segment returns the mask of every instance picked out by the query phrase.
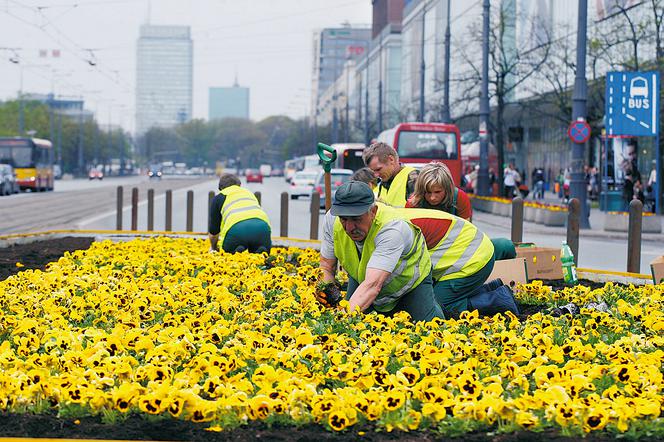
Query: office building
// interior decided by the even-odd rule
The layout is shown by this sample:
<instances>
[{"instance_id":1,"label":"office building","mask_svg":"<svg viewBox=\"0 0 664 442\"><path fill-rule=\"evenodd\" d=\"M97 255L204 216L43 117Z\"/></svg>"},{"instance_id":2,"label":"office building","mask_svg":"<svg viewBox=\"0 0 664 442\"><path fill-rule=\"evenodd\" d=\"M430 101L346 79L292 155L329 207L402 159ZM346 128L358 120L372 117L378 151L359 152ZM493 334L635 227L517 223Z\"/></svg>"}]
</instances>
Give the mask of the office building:
<instances>
[{"instance_id":1,"label":"office building","mask_svg":"<svg viewBox=\"0 0 664 442\"><path fill-rule=\"evenodd\" d=\"M188 26L141 25L137 48L136 111L136 131L140 136L152 127L168 127L191 120L192 111L193 67L193 44Z\"/></svg>"},{"instance_id":2,"label":"office building","mask_svg":"<svg viewBox=\"0 0 664 442\"><path fill-rule=\"evenodd\" d=\"M238 118L249 119L249 88L239 86L236 81L233 87L217 87L209 88L209 121L226 118Z\"/></svg>"}]
</instances>

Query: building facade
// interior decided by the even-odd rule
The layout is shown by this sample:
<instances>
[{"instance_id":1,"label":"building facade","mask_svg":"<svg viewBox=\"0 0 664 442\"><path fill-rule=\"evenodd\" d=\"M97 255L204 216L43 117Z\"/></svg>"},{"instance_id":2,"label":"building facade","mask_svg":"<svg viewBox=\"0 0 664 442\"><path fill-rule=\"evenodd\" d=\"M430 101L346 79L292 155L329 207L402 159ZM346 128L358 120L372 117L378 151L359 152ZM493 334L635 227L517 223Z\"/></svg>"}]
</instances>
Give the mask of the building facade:
<instances>
[{"instance_id":1,"label":"building facade","mask_svg":"<svg viewBox=\"0 0 664 442\"><path fill-rule=\"evenodd\" d=\"M190 36L190 27L184 26L141 25L137 48L136 107L136 131L140 136L152 127L168 127L191 120L193 100L193 43Z\"/></svg>"},{"instance_id":2,"label":"building facade","mask_svg":"<svg viewBox=\"0 0 664 442\"><path fill-rule=\"evenodd\" d=\"M226 118L238 118L249 119L249 88L241 87L237 83L232 87L219 87L209 88L209 121Z\"/></svg>"}]
</instances>

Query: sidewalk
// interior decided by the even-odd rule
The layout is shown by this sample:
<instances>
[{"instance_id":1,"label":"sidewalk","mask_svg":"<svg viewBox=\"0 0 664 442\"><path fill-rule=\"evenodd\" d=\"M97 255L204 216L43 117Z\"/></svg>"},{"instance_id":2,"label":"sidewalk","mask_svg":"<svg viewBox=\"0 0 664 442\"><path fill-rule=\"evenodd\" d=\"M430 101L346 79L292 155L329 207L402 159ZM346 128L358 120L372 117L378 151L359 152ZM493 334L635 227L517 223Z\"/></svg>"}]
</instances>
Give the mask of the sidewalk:
<instances>
[{"instance_id":1,"label":"sidewalk","mask_svg":"<svg viewBox=\"0 0 664 442\"><path fill-rule=\"evenodd\" d=\"M580 232L580 237L614 239L627 241L627 232L604 231L604 225L606 212L601 211L597 208L591 208L589 217L590 229L582 229ZM505 217L475 210L473 210L473 221L478 221L491 224L511 232L511 217ZM566 227L548 227L540 224L524 221L523 230L525 232L545 235L549 234L557 236L566 236ZM660 243L664 244L664 235L661 233L642 233L642 242L647 241ZM562 204L559 198L551 192L545 192L545 199L537 201L552 204ZM536 201L530 195L524 201ZM663 216L656 216L661 224Z\"/></svg>"}]
</instances>

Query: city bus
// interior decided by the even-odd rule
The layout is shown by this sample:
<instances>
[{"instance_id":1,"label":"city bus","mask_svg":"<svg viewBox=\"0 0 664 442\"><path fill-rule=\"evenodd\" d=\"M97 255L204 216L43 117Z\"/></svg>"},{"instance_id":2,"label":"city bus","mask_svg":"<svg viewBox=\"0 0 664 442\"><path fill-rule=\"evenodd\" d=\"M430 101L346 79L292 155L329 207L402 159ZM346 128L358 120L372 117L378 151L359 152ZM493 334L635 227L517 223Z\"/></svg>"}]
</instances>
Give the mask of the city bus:
<instances>
[{"instance_id":1,"label":"city bus","mask_svg":"<svg viewBox=\"0 0 664 442\"><path fill-rule=\"evenodd\" d=\"M394 127L378 134L377 141L387 143L396 150L402 163L415 167L420 167L428 163L436 161L445 163L450 169L454 182L458 186L461 182L462 173L460 133L457 125L438 123L399 123Z\"/></svg>"},{"instance_id":2,"label":"city bus","mask_svg":"<svg viewBox=\"0 0 664 442\"><path fill-rule=\"evenodd\" d=\"M49 140L34 138L0 138L0 163L10 164L14 167L18 184L21 190L44 191L49 190L53 190L54 182L54 166L53 168L54 157L52 144Z\"/></svg>"}]
</instances>

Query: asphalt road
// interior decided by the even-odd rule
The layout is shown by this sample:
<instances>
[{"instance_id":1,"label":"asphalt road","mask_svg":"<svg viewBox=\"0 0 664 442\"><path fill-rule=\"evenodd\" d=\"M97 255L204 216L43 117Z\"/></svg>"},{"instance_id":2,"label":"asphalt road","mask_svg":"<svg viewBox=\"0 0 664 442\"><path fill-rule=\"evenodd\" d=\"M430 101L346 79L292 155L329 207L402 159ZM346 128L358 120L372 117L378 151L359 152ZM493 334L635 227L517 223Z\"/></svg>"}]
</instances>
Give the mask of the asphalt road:
<instances>
[{"instance_id":1,"label":"asphalt road","mask_svg":"<svg viewBox=\"0 0 664 442\"><path fill-rule=\"evenodd\" d=\"M129 177L125 178L107 178L102 181L77 180L56 182L56 191L51 193L28 193L0 198L0 234L30 232L57 229L88 229L113 230L116 226L116 186L124 186L123 226L127 231L131 225L131 187L139 188L138 230L147 230L147 188L155 189L155 230L163 230L165 217L165 190L173 189L173 231L184 231L186 226L186 195L188 190L194 191L194 218L193 231L198 232L207 232L208 192L217 190L217 178L207 177L165 178L159 181L149 181L147 177ZM627 245L625 240L585 236L582 231L580 241L579 266L583 267L617 271L626 271ZM255 192L261 192L262 205L271 221L274 236L280 235L280 220L281 192L288 192L288 185L282 177L269 177L261 184L256 183L242 184ZM310 238L310 198L302 198L297 200L288 200L289 205L288 236L295 238ZM509 219L478 212L474 215L474 223L491 237L510 237ZM540 246L560 247L565 234L529 230L527 223L524 227L524 241L533 242ZM662 241L642 241L641 273L650 274L649 262L656 257L664 254L664 236ZM319 224L319 239L322 232Z\"/></svg>"}]
</instances>

